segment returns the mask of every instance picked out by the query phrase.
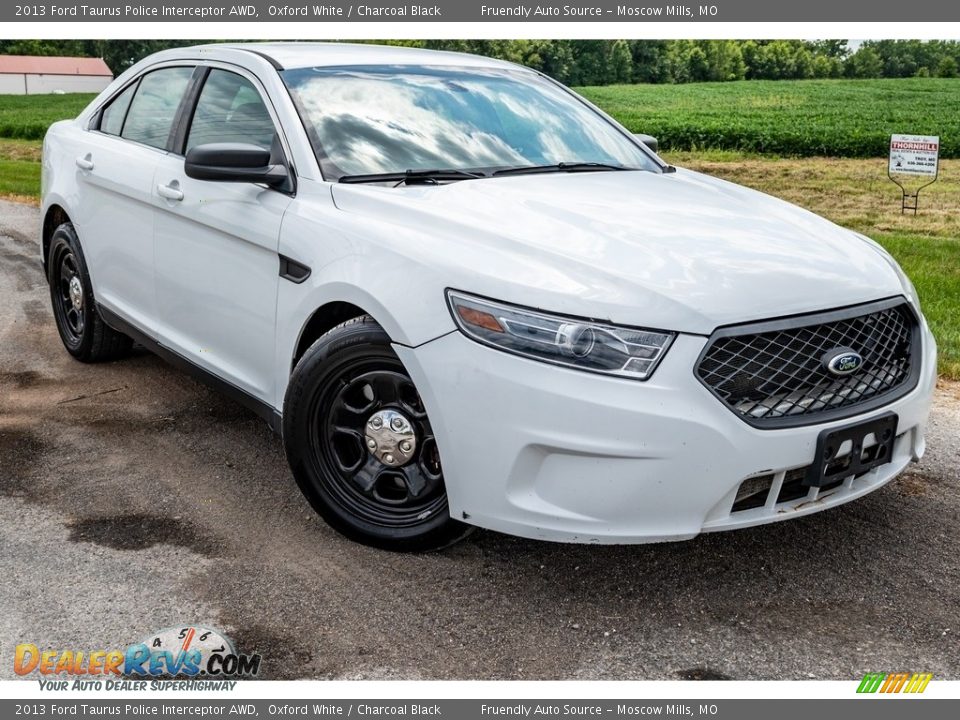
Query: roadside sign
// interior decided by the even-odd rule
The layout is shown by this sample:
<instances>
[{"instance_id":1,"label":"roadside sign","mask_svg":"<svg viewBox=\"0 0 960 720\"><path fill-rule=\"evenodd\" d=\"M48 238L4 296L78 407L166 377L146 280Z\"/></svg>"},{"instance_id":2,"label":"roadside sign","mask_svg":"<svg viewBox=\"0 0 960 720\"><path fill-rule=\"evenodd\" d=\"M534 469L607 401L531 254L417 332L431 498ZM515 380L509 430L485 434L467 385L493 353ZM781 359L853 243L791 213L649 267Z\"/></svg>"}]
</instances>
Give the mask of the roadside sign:
<instances>
[{"instance_id":1,"label":"roadside sign","mask_svg":"<svg viewBox=\"0 0 960 720\"><path fill-rule=\"evenodd\" d=\"M939 169L939 136L930 136L899 134L893 134L890 138L888 168L888 176L902 191L901 213L911 209L915 215L918 208L919 191L936 181ZM901 176L910 176L922 178L926 181L914 190L908 191Z\"/></svg>"},{"instance_id":2,"label":"roadside sign","mask_svg":"<svg viewBox=\"0 0 960 720\"><path fill-rule=\"evenodd\" d=\"M889 173L930 176L934 177L938 174L939 136L927 136L895 134L891 136L889 155Z\"/></svg>"}]
</instances>

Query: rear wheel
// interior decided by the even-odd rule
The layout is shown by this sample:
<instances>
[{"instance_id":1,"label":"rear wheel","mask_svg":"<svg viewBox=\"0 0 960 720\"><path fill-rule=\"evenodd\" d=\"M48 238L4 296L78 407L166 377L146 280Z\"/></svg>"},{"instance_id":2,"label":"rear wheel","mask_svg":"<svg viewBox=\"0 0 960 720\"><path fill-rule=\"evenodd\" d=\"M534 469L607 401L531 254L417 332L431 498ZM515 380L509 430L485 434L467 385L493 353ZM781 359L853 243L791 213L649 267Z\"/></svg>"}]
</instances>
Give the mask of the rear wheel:
<instances>
[{"instance_id":1,"label":"rear wheel","mask_svg":"<svg viewBox=\"0 0 960 720\"><path fill-rule=\"evenodd\" d=\"M369 316L343 323L319 339L305 354L295 369L284 403L284 439L287 456L299 486L318 513L334 528L353 540L384 549L406 551L440 549L468 535L471 527L450 518L441 462L434 431L416 387L390 346L389 336Z\"/></svg>"},{"instance_id":2,"label":"rear wheel","mask_svg":"<svg viewBox=\"0 0 960 720\"><path fill-rule=\"evenodd\" d=\"M51 239L47 265L52 306L58 331L66 350L77 359L84 362L96 362L114 359L127 353L133 344L130 338L112 329L104 323L97 309L88 272L78 237L71 223L63 223L55 230Z\"/></svg>"}]
</instances>

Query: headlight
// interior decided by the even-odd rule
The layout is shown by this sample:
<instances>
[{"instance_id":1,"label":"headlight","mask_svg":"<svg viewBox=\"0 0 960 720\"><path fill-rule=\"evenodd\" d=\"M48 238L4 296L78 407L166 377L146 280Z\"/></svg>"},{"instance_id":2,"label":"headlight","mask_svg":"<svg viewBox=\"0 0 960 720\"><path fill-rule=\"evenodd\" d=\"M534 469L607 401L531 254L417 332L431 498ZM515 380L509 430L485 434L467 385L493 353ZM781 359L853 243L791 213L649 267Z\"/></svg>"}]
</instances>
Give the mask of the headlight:
<instances>
[{"instance_id":1,"label":"headlight","mask_svg":"<svg viewBox=\"0 0 960 720\"><path fill-rule=\"evenodd\" d=\"M559 365L605 374L642 380L650 377L669 347L675 334L660 331L599 324L589 320L546 314L448 290L447 297L454 320L461 331L474 340L511 353Z\"/></svg>"}]
</instances>

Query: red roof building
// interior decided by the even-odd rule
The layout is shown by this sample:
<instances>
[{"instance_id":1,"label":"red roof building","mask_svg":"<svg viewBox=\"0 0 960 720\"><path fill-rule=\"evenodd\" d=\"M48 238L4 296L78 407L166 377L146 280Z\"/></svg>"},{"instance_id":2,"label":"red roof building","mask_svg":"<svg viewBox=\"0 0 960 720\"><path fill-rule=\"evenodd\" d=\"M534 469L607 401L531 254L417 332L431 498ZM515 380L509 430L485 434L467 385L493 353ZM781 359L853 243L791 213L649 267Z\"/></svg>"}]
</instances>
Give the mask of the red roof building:
<instances>
[{"instance_id":1,"label":"red roof building","mask_svg":"<svg viewBox=\"0 0 960 720\"><path fill-rule=\"evenodd\" d=\"M113 80L113 74L102 58L37 56L0 55L0 94L32 94L86 92L100 92Z\"/></svg>"}]
</instances>

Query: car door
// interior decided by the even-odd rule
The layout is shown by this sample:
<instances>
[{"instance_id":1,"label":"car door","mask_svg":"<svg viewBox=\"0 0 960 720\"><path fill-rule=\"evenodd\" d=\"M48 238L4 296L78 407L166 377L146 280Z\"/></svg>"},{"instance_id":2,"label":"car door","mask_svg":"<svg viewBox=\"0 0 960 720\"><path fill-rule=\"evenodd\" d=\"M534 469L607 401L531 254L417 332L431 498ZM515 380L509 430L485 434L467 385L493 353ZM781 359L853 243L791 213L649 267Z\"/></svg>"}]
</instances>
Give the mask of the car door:
<instances>
[{"instance_id":1,"label":"car door","mask_svg":"<svg viewBox=\"0 0 960 720\"><path fill-rule=\"evenodd\" d=\"M198 145L227 142L252 144L283 153L272 108L255 77L240 70L211 67L200 87L189 123L182 131L182 154L172 154L159 162L154 180L154 204L158 208L154 233L155 287L161 325L158 340L187 359L256 398L272 403L273 398L277 285L279 281L278 241L282 217L291 200L291 193L252 183L198 180L185 175L183 154Z\"/></svg>"},{"instance_id":2,"label":"car door","mask_svg":"<svg viewBox=\"0 0 960 720\"><path fill-rule=\"evenodd\" d=\"M93 118L76 151L77 185L78 196L73 217L83 247L97 301L147 331L153 327L155 315L153 235L154 222L153 179L160 159L164 157L176 114L193 72L194 67L178 66L157 69L140 76L111 99Z\"/></svg>"}]
</instances>

